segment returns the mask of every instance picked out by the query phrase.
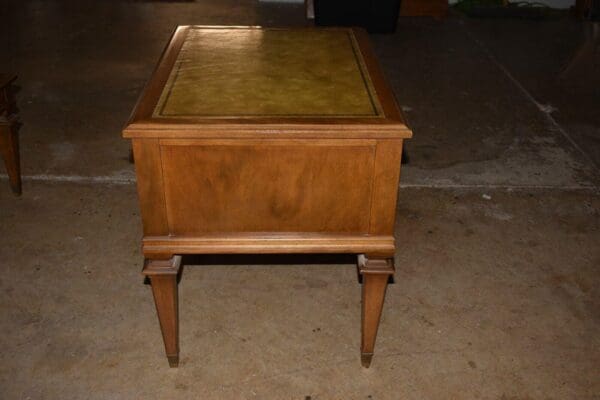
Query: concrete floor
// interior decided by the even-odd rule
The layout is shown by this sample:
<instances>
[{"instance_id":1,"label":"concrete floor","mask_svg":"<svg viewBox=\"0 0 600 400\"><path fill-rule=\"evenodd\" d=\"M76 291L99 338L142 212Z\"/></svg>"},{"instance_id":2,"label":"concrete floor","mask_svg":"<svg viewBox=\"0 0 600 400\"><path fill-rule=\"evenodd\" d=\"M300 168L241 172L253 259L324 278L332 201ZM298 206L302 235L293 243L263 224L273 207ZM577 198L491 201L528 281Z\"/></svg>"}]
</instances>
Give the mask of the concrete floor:
<instances>
[{"instance_id":1,"label":"concrete floor","mask_svg":"<svg viewBox=\"0 0 600 400\"><path fill-rule=\"evenodd\" d=\"M302 8L223 0L183 3L65 1L61 2L8 2L0 39L8 50L0 56L0 70L16 71L20 76L21 141L25 192L20 199L11 195L4 175L0 185L0 399L262 398L266 399L600 399L600 127L598 69L563 82L556 78L583 38L584 26L566 17L543 22L470 20L453 16L441 22L425 19L401 19L396 35L372 35L377 54L416 134L407 146L410 162L403 170L397 221L397 279L388 291L373 366L362 370L359 355L360 290L351 260L345 257L188 257L180 288L182 362L178 369L168 369L149 288L142 283L139 244L141 233L132 165L127 162L128 143L120 138L120 130L175 24L304 25Z\"/></svg>"}]
</instances>

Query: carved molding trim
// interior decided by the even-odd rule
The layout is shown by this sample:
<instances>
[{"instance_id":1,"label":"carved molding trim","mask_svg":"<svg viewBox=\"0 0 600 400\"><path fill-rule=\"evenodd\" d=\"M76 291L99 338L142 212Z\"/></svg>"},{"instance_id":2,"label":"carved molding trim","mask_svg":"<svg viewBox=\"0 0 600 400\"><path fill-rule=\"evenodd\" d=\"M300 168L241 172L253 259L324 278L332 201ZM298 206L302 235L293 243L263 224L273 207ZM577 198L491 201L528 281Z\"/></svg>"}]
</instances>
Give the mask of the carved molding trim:
<instances>
[{"instance_id":1,"label":"carved molding trim","mask_svg":"<svg viewBox=\"0 0 600 400\"><path fill-rule=\"evenodd\" d=\"M164 260L148 259L145 261L144 266L142 273L145 275L175 275L178 273L181 266L181 261L182 257L180 255L176 255L171 258Z\"/></svg>"},{"instance_id":2,"label":"carved molding trim","mask_svg":"<svg viewBox=\"0 0 600 400\"><path fill-rule=\"evenodd\" d=\"M360 275L369 274L394 275L395 270L393 263L393 259L387 258L370 259L364 254L358 254L358 266Z\"/></svg>"}]
</instances>

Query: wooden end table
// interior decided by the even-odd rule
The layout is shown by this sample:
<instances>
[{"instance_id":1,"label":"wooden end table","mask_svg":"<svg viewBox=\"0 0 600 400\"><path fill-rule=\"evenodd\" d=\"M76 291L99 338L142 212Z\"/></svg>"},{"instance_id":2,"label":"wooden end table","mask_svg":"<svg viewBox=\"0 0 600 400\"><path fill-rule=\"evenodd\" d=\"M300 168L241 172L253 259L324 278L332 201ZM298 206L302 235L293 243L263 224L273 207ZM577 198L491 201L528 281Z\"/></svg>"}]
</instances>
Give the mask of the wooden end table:
<instances>
[{"instance_id":1,"label":"wooden end table","mask_svg":"<svg viewBox=\"0 0 600 400\"><path fill-rule=\"evenodd\" d=\"M21 181L17 124L18 120L15 100L11 89L12 83L16 80L17 76L12 74L4 74L0 73L0 154L4 162L12 191L17 195L21 195Z\"/></svg>"},{"instance_id":2,"label":"wooden end table","mask_svg":"<svg viewBox=\"0 0 600 400\"><path fill-rule=\"evenodd\" d=\"M376 62L365 31L354 29L273 29L269 28L182 26L175 31L124 132L124 137L132 139L143 228L142 250L146 261L142 272L150 279L169 364L177 367L179 358L177 277L183 254L296 253L356 253L362 281L362 364L370 366L388 279L394 272L394 224L403 140L411 135Z\"/></svg>"}]
</instances>

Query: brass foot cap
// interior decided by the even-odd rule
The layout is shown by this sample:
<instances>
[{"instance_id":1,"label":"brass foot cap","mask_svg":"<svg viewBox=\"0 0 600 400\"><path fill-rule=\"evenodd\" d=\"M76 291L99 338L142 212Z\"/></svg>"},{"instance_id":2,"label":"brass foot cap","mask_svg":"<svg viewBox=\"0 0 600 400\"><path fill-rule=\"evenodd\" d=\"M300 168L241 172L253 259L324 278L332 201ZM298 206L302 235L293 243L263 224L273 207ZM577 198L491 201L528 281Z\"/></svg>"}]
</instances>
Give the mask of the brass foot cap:
<instances>
[{"instance_id":1,"label":"brass foot cap","mask_svg":"<svg viewBox=\"0 0 600 400\"><path fill-rule=\"evenodd\" d=\"M369 368L371 364L373 356L373 353L362 353L361 356L361 362L363 367L365 368Z\"/></svg>"},{"instance_id":2,"label":"brass foot cap","mask_svg":"<svg viewBox=\"0 0 600 400\"><path fill-rule=\"evenodd\" d=\"M168 355L167 357L169 364L170 368L174 368L178 367L179 361L179 355Z\"/></svg>"}]
</instances>

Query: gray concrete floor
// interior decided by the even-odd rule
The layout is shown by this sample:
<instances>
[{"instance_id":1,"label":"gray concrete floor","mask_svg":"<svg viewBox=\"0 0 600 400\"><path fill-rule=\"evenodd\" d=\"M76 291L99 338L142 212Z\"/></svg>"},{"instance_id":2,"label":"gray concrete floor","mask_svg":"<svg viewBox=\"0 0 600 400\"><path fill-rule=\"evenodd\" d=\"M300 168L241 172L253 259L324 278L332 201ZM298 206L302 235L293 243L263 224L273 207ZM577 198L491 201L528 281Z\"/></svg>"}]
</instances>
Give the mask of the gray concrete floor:
<instances>
[{"instance_id":1,"label":"gray concrete floor","mask_svg":"<svg viewBox=\"0 0 600 400\"><path fill-rule=\"evenodd\" d=\"M149 287L142 282L139 243L141 233L132 165L127 162L128 143L120 138L120 130L173 27L178 24L304 25L301 7L258 4L252 1L206 1L195 3L30 1L2 4L8 17L0 27L0 42L7 51L0 56L0 69L19 73L19 103L24 124L21 131L24 196L12 197L4 176L0 188L0 399L258 398L277 399L600 399L600 211L599 180L600 131L598 69L585 72L574 81L556 79L582 40L585 27L567 17L538 22L469 20L454 16L440 22L427 19L402 19L395 35L372 35L375 49L416 134L407 146L410 162L403 171L397 222L397 279L389 289L372 368L362 370L358 353L360 292L354 267L346 257L188 257L180 288L182 362L179 369L167 368Z\"/></svg>"}]
</instances>

